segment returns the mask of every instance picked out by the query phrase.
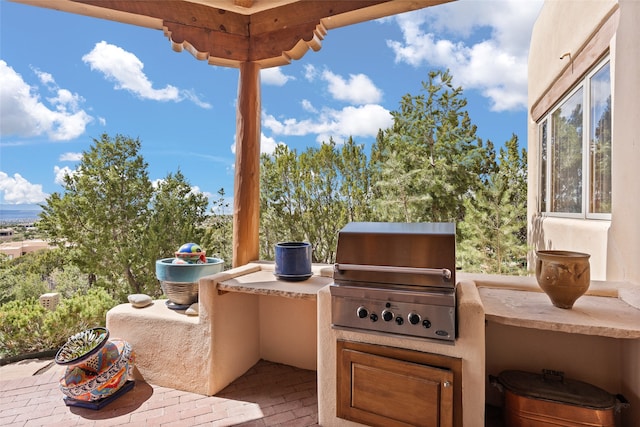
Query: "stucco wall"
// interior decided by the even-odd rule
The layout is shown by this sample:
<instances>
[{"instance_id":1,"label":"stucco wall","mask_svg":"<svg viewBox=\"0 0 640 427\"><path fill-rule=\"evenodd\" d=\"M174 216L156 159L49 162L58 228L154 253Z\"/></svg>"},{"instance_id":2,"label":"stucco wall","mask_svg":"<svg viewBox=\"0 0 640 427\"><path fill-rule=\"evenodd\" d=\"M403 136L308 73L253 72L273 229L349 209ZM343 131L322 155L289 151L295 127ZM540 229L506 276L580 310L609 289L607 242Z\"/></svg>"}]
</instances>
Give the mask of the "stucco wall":
<instances>
[{"instance_id":1,"label":"stucco wall","mask_svg":"<svg viewBox=\"0 0 640 427\"><path fill-rule=\"evenodd\" d=\"M619 277L640 285L640 228L638 219L640 215L640 141L636 128L640 123L640 49L638 45L640 38L640 2L633 0L621 0L620 5L620 17L619 26L614 45L615 54L614 75L615 83L613 96L615 101L614 107L613 154L613 206L614 212L608 253L609 265L608 270L612 276ZM628 420L640 420L640 339L624 344L621 363L624 373L622 377L622 391L631 402Z\"/></svg>"},{"instance_id":2,"label":"stucco wall","mask_svg":"<svg viewBox=\"0 0 640 427\"><path fill-rule=\"evenodd\" d=\"M529 58L529 103L528 152L529 174L528 210L530 242L533 248L566 249L587 252L592 255L592 278L599 280L629 281L640 284L640 264L636 261L640 255L640 236L637 219L640 215L640 187L636 184L640 179L638 164L640 157L640 145L635 127L640 121L640 81L637 77L640 64L637 42L640 38L640 28L635 24L640 18L639 2L632 0L587 0L579 1L546 1L533 30ZM612 221L539 217L539 160L537 125L531 112L544 96L556 89L563 73L576 81L583 76L576 71L575 77L566 71L571 66L569 57L559 58L566 53L586 64L594 65L601 53L597 51L584 52L585 43L598 34L607 22L614 25L613 35L605 46L610 52L613 90ZM564 94L559 92L552 100L557 102Z\"/></svg>"},{"instance_id":3,"label":"stucco wall","mask_svg":"<svg viewBox=\"0 0 640 427\"><path fill-rule=\"evenodd\" d=\"M640 140L637 128L640 123L640 53L638 43L640 39L640 3L635 0L621 0L620 5L620 17L618 30L612 48L615 53L615 59L613 63L614 79L613 97L614 101L613 110L612 202L613 216L608 251L609 257L608 274L615 280L625 280L640 284L640 227L639 223L640 213Z\"/></svg>"},{"instance_id":4,"label":"stucco wall","mask_svg":"<svg viewBox=\"0 0 640 427\"><path fill-rule=\"evenodd\" d=\"M531 113L538 115L548 109L564 95L563 91L567 90L582 77L586 67L590 68L609 48L612 67L615 71L615 47L612 40L607 40L595 50L584 50L588 41L592 40L606 22L617 22L618 3L614 0L587 0L579 1L546 1L533 28L529 55L528 78L529 99L528 154L529 173L528 192L528 210L530 245L535 249L563 249L591 253L591 278L598 280L626 280L617 273L610 271L610 266L616 263L609 259L609 246L612 221L575 219L539 216L539 150L536 117ZM572 61L582 64L573 71ZM618 148L614 135L614 151ZM614 199L618 190L614 187ZM529 261L534 261L532 253ZM539 103L545 105L541 110ZM560 58L567 53L571 55Z\"/></svg>"},{"instance_id":5,"label":"stucco wall","mask_svg":"<svg viewBox=\"0 0 640 427\"><path fill-rule=\"evenodd\" d=\"M536 100L552 84L564 67L568 66L568 58L559 59L565 53L570 52L574 55L588 37L597 27L601 21L617 4L617 0L583 0L579 1L553 0L545 2L533 27L529 53L528 78L529 104Z\"/></svg>"},{"instance_id":6,"label":"stucco wall","mask_svg":"<svg viewBox=\"0 0 640 427\"><path fill-rule=\"evenodd\" d=\"M261 296L259 301L260 331L260 357L265 360L275 361L304 369L317 370L317 317L316 300L300 300L270 296Z\"/></svg>"},{"instance_id":7,"label":"stucco wall","mask_svg":"<svg viewBox=\"0 0 640 427\"><path fill-rule=\"evenodd\" d=\"M572 1L546 0L533 30L529 58L529 94L528 155L529 173L528 211L530 243L533 248L568 249L591 253L592 278L601 280L624 281L640 286L640 232L638 221L640 216L640 137L635 129L640 122L640 57L638 43L640 39L640 2L633 0L592 0ZM538 139L536 119L549 105L545 103L558 101L564 94L567 79L577 81L582 76L580 72L572 76L568 56L561 60L561 56L568 52L584 63L594 65L602 52L583 50L588 41L604 33L603 28L612 24L612 35L606 39L605 50L609 49L613 89L612 98L613 117L612 142L612 212L611 221L539 217ZM624 426L630 426L640 418L640 340L611 341L598 338L583 337L571 344L559 343L559 350L551 361L554 365L565 366L581 379L599 384L612 392L622 392L631 402L631 408L624 413ZM508 342L519 342L522 336L521 331L511 331L507 328L488 328L487 333L487 370L503 368L510 363L535 370L542 364L540 359L526 361L518 356L516 350L509 351ZM526 342L542 351L557 340L556 336L546 334L538 335L527 336ZM597 366L612 376L604 379Z\"/></svg>"}]
</instances>

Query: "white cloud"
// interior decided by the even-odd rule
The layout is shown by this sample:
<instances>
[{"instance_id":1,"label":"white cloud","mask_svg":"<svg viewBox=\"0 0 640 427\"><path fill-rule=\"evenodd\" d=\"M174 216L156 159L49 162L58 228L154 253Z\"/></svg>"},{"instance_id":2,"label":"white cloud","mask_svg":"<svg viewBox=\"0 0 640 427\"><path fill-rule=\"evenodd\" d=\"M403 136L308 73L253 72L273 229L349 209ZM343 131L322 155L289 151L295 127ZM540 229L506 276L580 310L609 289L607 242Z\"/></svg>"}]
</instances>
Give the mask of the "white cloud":
<instances>
[{"instance_id":1,"label":"white cloud","mask_svg":"<svg viewBox=\"0 0 640 427\"><path fill-rule=\"evenodd\" d=\"M382 96L381 90L377 88L369 78L369 77L363 74L350 74L348 80L326 69L322 74L322 78L328 83L328 89L334 99L360 105L365 104L377 103L381 100Z\"/></svg>"},{"instance_id":2,"label":"white cloud","mask_svg":"<svg viewBox=\"0 0 640 427\"><path fill-rule=\"evenodd\" d=\"M59 185L64 185L64 180L66 175L73 176L77 171L73 169L72 169L67 166L62 167L62 168L58 166L54 166L54 182Z\"/></svg>"},{"instance_id":3,"label":"white cloud","mask_svg":"<svg viewBox=\"0 0 640 427\"><path fill-rule=\"evenodd\" d=\"M73 162L80 161L82 158L82 153L74 152L67 152L60 155L59 160L62 161L68 161Z\"/></svg>"},{"instance_id":4,"label":"white cloud","mask_svg":"<svg viewBox=\"0 0 640 427\"><path fill-rule=\"evenodd\" d=\"M261 82L268 85L280 86L284 86L289 80L294 80L294 77L283 73L281 67L272 67L272 68L261 69Z\"/></svg>"},{"instance_id":5,"label":"white cloud","mask_svg":"<svg viewBox=\"0 0 640 427\"><path fill-rule=\"evenodd\" d=\"M178 102L187 99L204 108L211 108L210 104L201 101L192 90L183 90L168 84L164 88L156 89L143 71L144 65L134 54L114 45L102 41L97 43L91 51L82 57L83 61L89 65L92 70L96 70L104 74L107 79L115 83L115 89L128 91L141 98L159 101L171 101Z\"/></svg>"},{"instance_id":6,"label":"white cloud","mask_svg":"<svg viewBox=\"0 0 640 427\"><path fill-rule=\"evenodd\" d=\"M263 134L261 134L261 139L260 148L261 154L272 154L275 150L278 145L285 145L283 144L285 143L276 141L276 139L271 137L268 137Z\"/></svg>"},{"instance_id":7,"label":"white cloud","mask_svg":"<svg viewBox=\"0 0 640 427\"><path fill-rule=\"evenodd\" d=\"M44 202L49 195L43 192L42 185L38 184L33 184L29 182L17 173L11 177L0 170L0 191L3 195L3 203L10 204L32 204Z\"/></svg>"},{"instance_id":8,"label":"white cloud","mask_svg":"<svg viewBox=\"0 0 640 427\"><path fill-rule=\"evenodd\" d=\"M192 90L181 90L181 95L183 99L186 99L192 102L198 106L205 109L209 109L213 106L209 103L201 100L197 94Z\"/></svg>"},{"instance_id":9,"label":"white cloud","mask_svg":"<svg viewBox=\"0 0 640 427\"><path fill-rule=\"evenodd\" d=\"M28 85L18 73L3 60L0 60L0 80L2 84L0 88L0 134L4 136L11 135L18 135L24 137L30 137L44 135L55 141L71 140L83 134L87 125L94 119L80 108L80 104L84 101L82 97L66 89L59 88L50 74L35 70L41 82L45 83L49 92L53 92L53 96L47 98L47 105L40 99L38 88Z\"/></svg>"},{"instance_id":10,"label":"white cloud","mask_svg":"<svg viewBox=\"0 0 640 427\"><path fill-rule=\"evenodd\" d=\"M264 128L271 130L275 135L295 136L316 135L316 142L328 142L332 136L336 143L341 143L350 136L356 137L375 137L380 128L384 129L392 125L392 117L389 111L380 105L372 104L358 106L349 106L340 110L328 109L323 110L313 119L299 120L292 118L280 120L271 115L265 113L262 120Z\"/></svg>"},{"instance_id":11,"label":"white cloud","mask_svg":"<svg viewBox=\"0 0 640 427\"><path fill-rule=\"evenodd\" d=\"M208 192L205 191L205 192L202 191L199 186L192 186L191 189L190 193L197 195L198 194L202 194L208 198L210 199L213 195L212 193Z\"/></svg>"},{"instance_id":12,"label":"white cloud","mask_svg":"<svg viewBox=\"0 0 640 427\"><path fill-rule=\"evenodd\" d=\"M50 73L44 72L40 70L36 69L33 70L39 79L42 84L47 85L52 84L50 85L55 85L55 81L53 77Z\"/></svg>"},{"instance_id":13,"label":"white cloud","mask_svg":"<svg viewBox=\"0 0 640 427\"><path fill-rule=\"evenodd\" d=\"M315 113L317 112L317 109L312 105L311 101L307 100L308 99L303 99L301 102L301 106L303 110L308 112Z\"/></svg>"},{"instance_id":14,"label":"white cloud","mask_svg":"<svg viewBox=\"0 0 640 427\"><path fill-rule=\"evenodd\" d=\"M473 89L479 91L491 101L491 109L495 111L516 110L527 108L527 60L531 30L542 4L542 0L460 0L455 2L428 8L395 17L403 33L403 41L387 41L388 45L394 50L397 62L405 62L414 66L426 65L450 69L454 77L454 83L461 86L466 90ZM487 36L482 40L467 41L473 31L482 33L485 29Z\"/></svg>"},{"instance_id":15,"label":"white cloud","mask_svg":"<svg viewBox=\"0 0 640 427\"><path fill-rule=\"evenodd\" d=\"M305 64L304 67L304 76L307 81L312 82L318 77L319 73L315 66L311 64Z\"/></svg>"},{"instance_id":16,"label":"white cloud","mask_svg":"<svg viewBox=\"0 0 640 427\"><path fill-rule=\"evenodd\" d=\"M260 146L260 150L261 154L272 154L275 150L276 146L281 145L285 145L285 143L281 141L276 141L276 138L268 137L261 132ZM236 155L236 142L233 142L230 147L232 153Z\"/></svg>"}]
</instances>

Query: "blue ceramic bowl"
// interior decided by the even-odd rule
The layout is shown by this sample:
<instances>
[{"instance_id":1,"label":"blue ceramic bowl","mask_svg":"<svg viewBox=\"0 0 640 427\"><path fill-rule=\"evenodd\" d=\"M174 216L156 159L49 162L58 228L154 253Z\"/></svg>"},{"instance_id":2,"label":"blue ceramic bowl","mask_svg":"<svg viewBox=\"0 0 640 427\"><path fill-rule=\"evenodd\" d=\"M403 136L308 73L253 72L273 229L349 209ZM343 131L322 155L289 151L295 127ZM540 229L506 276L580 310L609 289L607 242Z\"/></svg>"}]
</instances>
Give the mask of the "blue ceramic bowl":
<instances>
[{"instance_id":1,"label":"blue ceramic bowl","mask_svg":"<svg viewBox=\"0 0 640 427\"><path fill-rule=\"evenodd\" d=\"M199 264L173 264L174 258L169 258L161 259L156 261L156 276L160 281L182 283L191 283L196 282L202 277L214 274L222 271L224 265L224 261L218 258L206 257L207 263Z\"/></svg>"}]
</instances>

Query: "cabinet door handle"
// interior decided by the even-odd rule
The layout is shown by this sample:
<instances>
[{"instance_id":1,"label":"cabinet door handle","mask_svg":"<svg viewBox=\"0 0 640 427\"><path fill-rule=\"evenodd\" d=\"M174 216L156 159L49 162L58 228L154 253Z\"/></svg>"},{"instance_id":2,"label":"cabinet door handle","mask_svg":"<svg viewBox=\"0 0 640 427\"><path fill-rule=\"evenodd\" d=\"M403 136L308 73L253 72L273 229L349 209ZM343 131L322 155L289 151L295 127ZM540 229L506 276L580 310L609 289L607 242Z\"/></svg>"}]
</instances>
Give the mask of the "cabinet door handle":
<instances>
[{"instance_id":1,"label":"cabinet door handle","mask_svg":"<svg viewBox=\"0 0 640 427\"><path fill-rule=\"evenodd\" d=\"M446 388L450 387L451 385L452 384L448 381L446 381L443 383L443 387Z\"/></svg>"}]
</instances>

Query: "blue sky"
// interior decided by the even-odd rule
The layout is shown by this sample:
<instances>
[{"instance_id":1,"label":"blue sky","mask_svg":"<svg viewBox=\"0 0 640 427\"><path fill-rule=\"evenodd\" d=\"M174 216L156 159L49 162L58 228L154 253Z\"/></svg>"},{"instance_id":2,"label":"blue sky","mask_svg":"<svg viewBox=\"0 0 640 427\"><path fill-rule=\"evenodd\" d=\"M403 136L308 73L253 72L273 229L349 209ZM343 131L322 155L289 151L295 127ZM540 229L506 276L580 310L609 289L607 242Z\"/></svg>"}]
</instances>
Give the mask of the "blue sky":
<instances>
[{"instance_id":1,"label":"blue sky","mask_svg":"<svg viewBox=\"0 0 640 427\"><path fill-rule=\"evenodd\" d=\"M61 176L75 170L81 153L105 132L139 138L152 181L181 170L195 190L216 199L221 187L229 198L233 195L235 122L238 69L211 66L186 52L174 52L163 32L0 0L0 206L25 208L43 202L50 193L62 191ZM379 129L391 125L390 112L396 110L403 94L420 95L422 83L433 69L451 69L455 84L463 86L472 122L478 126L478 136L499 146L516 133L523 147L527 141L527 58L531 29L543 0L462 0L389 18L328 31L319 52L310 51L302 58L286 66L262 71L262 152L271 152L277 143L302 151L332 137L338 144L350 136L369 147Z\"/></svg>"}]
</instances>

